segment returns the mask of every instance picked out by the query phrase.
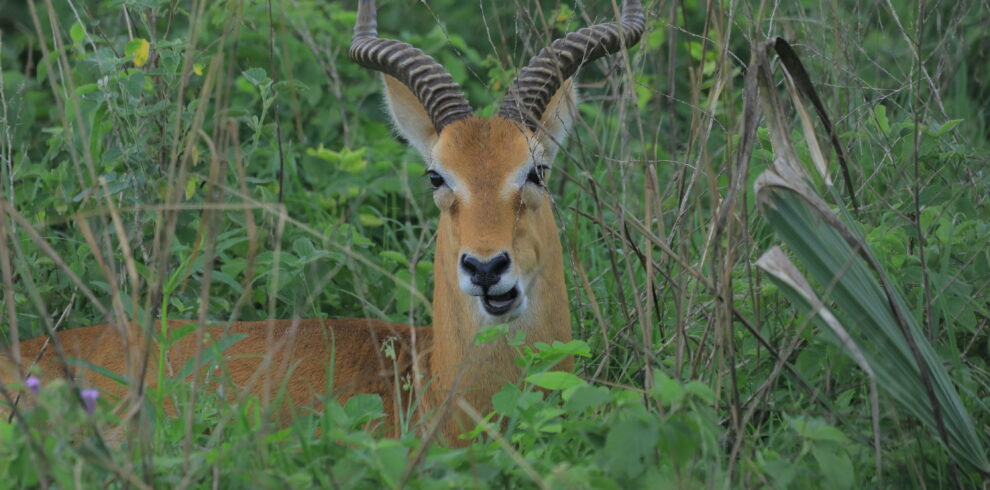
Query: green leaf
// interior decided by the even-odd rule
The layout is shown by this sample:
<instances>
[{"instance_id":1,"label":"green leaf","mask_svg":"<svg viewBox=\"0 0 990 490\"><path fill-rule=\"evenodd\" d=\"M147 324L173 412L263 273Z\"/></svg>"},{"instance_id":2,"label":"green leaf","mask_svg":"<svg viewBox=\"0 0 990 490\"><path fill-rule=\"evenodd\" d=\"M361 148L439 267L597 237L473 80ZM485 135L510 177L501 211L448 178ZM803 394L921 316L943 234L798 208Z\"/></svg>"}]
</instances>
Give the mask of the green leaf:
<instances>
[{"instance_id":1,"label":"green leaf","mask_svg":"<svg viewBox=\"0 0 990 490\"><path fill-rule=\"evenodd\" d=\"M550 390L561 390L585 384L586 382L572 373L560 371L552 371L550 372L536 373L527 377L526 381L542 388Z\"/></svg>"},{"instance_id":2,"label":"green leaf","mask_svg":"<svg viewBox=\"0 0 990 490\"><path fill-rule=\"evenodd\" d=\"M359 220L363 226L368 227L382 227L385 223L384 219L377 215L369 213L359 213Z\"/></svg>"},{"instance_id":3,"label":"green leaf","mask_svg":"<svg viewBox=\"0 0 990 490\"><path fill-rule=\"evenodd\" d=\"M83 27L80 23L76 22L71 26L70 31L70 37L73 43L77 45L81 45L85 37L85 32Z\"/></svg>"},{"instance_id":4,"label":"green leaf","mask_svg":"<svg viewBox=\"0 0 990 490\"><path fill-rule=\"evenodd\" d=\"M844 445L850 442L847 436L838 429L832 426L824 425L807 434L808 437L816 440L834 442Z\"/></svg>"},{"instance_id":5,"label":"green leaf","mask_svg":"<svg viewBox=\"0 0 990 490\"><path fill-rule=\"evenodd\" d=\"M475 345L483 345L494 341L499 338L506 336L509 332L508 325L504 324L496 324L492 325L482 326L475 335L474 342Z\"/></svg>"},{"instance_id":6,"label":"green leaf","mask_svg":"<svg viewBox=\"0 0 990 490\"><path fill-rule=\"evenodd\" d=\"M190 176L187 182L184 195L186 200L191 199L195 194L195 192L198 186L198 179L194 176Z\"/></svg>"},{"instance_id":7,"label":"green leaf","mask_svg":"<svg viewBox=\"0 0 990 490\"><path fill-rule=\"evenodd\" d=\"M252 85L257 87L269 79L266 72L263 68L255 67L242 72L242 74L248 82Z\"/></svg>"},{"instance_id":8,"label":"green leaf","mask_svg":"<svg viewBox=\"0 0 990 490\"><path fill-rule=\"evenodd\" d=\"M87 360L79 358L68 358L67 363L71 366L79 366L84 367L86 371L88 371L99 374L121 385L128 385L126 377L119 373L110 370L102 366L97 365Z\"/></svg>"},{"instance_id":9,"label":"green leaf","mask_svg":"<svg viewBox=\"0 0 990 490\"><path fill-rule=\"evenodd\" d=\"M543 393L538 391L529 391L523 392L517 385L508 382L501 390L492 397L492 402L494 410L498 413L505 416L511 416L515 415L516 410L524 411L537 404L543 399Z\"/></svg>"},{"instance_id":10,"label":"green leaf","mask_svg":"<svg viewBox=\"0 0 990 490\"><path fill-rule=\"evenodd\" d=\"M873 111L877 126L883 134L888 134L890 130L889 120L887 116L886 107L882 104L877 104Z\"/></svg>"},{"instance_id":11,"label":"green leaf","mask_svg":"<svg viewBox=\"0 0 990 490\"><path fill-rule=\"evenodd\" d=\"M361 423L368 419L376 419L384 416L383 406L382 401L380 396L375 394L360 394L351 397L345 403L343 408L346 414L356 423Z\"/></svg>"},{"instance_id":12,"label":"green leaf","mask_svg":"<svg viewBox=\"0 0 990 490\"><path fill-rule=\"evenodd\" d=\"M557 356L572 356L591 357L590 347L586 342L579 340L574 340L566 343L555 341L551 344L547 344L542 342L538 342L534 345L539 349L542 354Z\"/></svg>"},{"instance_id":13,"label":"green leaf","mask_svg":"<svg viewBox=\"0 0 990 490\"><path fill-rule=\"evenodd\" d=\"M663 372L658 369L654 369L654 384L652 389L652 393L654 397L667 404L678 404L682 402L686 394L684 387L677 381L672 379Z\"/></svg>"},{"instance_id":14,"label":"green leaf","mask_svg":"<svg viewBox=\"0 0 990 490\"><path fill-rule=\"evenodd\" d=\"M563 397L565 401L565 408L571 412L582 412L588 408L601 406L609 400L610 394L608 388L597 386L593 386L585 384L577 386L564 392Z\"/></svg>"},{"instance_id":15,"label":"green leaf","mask_svg":"<svg viewBox=\"0 0 990 490\"><path fill-rule=\"evenodd\" d=\"M812 447L811 452L819 466L820 472L824 477L827 483L826 488L835 489L847 489L853 487L855 472L853 465L848 455L845 451L840 448L829 445L816 445Z\"/></svg>"},{"instance_id":16,"label":"green leaf","mask_svg":"<svg viewBox=\"0 0 990 490\"><path fill-rule=\"evenodd\" d=\"M684 388L688 393L699 398L706 403L714 403L715 397L713 390L707 385L697 380L693 380L684 385Z\"/></svg>"},{"instance_id":17,"label":"green leaf","mask_svg":"<svg viewBox=\"0 0 990 490\"><path fill-rule=\"evenodd\" d=\"M379 252L379 256L384 259L397 263L401 265L408 266L409 262L405 255L400 252L388 250L383 251Z\"/></svg>"},{"instance_id":18,"label":"green leaf","mask_svg":"<svg viewBox=\"0 0 990 490\"><path fill-rule=\"evenodd\" d=\"M938 126L934 131L934 136L942 136L953 129L964 120L962 119L952 119Z\"/></svg>"},{"instance_id":19,"label":"green leaf","mask_svg":"<svg viewBox=\"0 0 990 490\"><path fill-rule=\"evenodd\" d=\"M141 67L145 65L150 55L150 44L147 40L140 38L135 38L127 43L125 47L125 55L132 58L132 61L136 67Z\"/></svg>"},{"instance_id":20,"label":"green leaf","mask_svg":"<svg viewBox=\"0 0 990 490\"><path fill-rule=\"evenodd\" d=\"M389 440L382 440L376 449L375 453L377 461L377 465L388 488L394 488L398 486L406 465L407 454L408 450L395 441Z\"/></svg>"},{"instance_id":21,"label":"green leaf","mask_svg":"<svg viewBox=\"0 0 990 490\"><path fill-rule=\"evenodd\" d=\"M613 425L606 438L605 448L602 454L605 458L607 464L611 471L628 478L635 478L642 474L648 464L652 466L653 460L650 456L655 453L655 447L658 437L656 428L652 423L642 419L635 418L621 421Z\"/></svg>"}]
</instances>

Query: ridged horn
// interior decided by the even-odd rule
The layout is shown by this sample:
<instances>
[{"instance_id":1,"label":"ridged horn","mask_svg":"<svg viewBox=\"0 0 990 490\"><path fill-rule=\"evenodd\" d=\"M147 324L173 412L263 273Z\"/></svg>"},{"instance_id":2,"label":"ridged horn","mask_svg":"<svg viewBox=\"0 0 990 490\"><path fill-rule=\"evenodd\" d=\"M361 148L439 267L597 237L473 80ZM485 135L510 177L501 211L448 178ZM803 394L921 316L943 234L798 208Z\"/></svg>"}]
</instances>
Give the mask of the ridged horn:
<instances>
[{"instance_id":1,"label":"ridged horn","mask_svg":"<svg viewBox=\"0 0 990 490\"><path fill-rule=\"evenodd\" d=\"M629 48L638 43L645 29L645 18L641 1L623 1L621 13L621 22L600 24L580 29L552 42L550 46L541 50L520 73L502 104L499 114L503 117L524 123L534 131L550 100L565 80L574 75L582 65L625 48Z\"/></svg>"},{"instance_id":2,"label":"ridged horn","mask_svg":"<svg viewBox=\"0 0 990 490\"><path fill-rule=\"evenodd\" d=\"M447 125L457 120L474 114L458 85L447 71L429 55L407 43L378 37L375 0L360 0L354 33L348 54L353 61L367 68L385 73L399 80L413 92L424 107L438 133Z\"/></svg>"}]
</instances>

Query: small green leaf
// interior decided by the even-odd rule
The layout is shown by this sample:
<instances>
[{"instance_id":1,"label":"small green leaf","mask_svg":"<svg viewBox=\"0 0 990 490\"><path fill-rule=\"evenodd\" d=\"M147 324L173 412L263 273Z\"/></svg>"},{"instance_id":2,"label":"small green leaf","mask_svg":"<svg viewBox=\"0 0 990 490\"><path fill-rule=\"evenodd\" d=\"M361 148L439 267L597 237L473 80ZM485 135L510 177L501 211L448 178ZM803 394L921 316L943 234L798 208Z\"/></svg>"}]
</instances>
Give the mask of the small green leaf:
<instances>
[{"instance_id":1,"label":"small green leaf","mask_svg":"<svg viewBox=\"0 0 990 490\"><path fill-rule=\"evenodd\" d=\"M373 214L367 213L359 213L359 220L363 226L368 227L380 227L384 225L384 220L379 216Z\"/></svg>"},{"instance_id":2,"label":"small green leaf","mask_svg":"<svg viewBox=\"0 0 990 490\"><path fill-rule=\"evenodd\" d=\"M525 331L522 329L517 330L513 337L507 340L507 345L512 346L522 346L525 342Z\"/></svg>"},{"instance_id":3,"label":"small green leaf","mask_svg":"<svg viewBox=\"0 0 990 490\"><path fill-rule=\"evenodd\" d=\"M571 373L559 371L553 371L549 372L537 373L527 376L526 381L542 388L550 390L561 390L580 385L587 384L584 380Z\"/></svg>"},{"instance_id":4,"label":"small green leaf","mask_svg":"<svg viewBox=\"0 0 990 490\"><path fill-rule=\"evenodd\" d=\"M708 385L696 380L692 380L684 386L685 390L690 394L699 398L706 403L710 403L714 401L714 393Z\"/></svg>"},{"instance_id":5,"label":"small green leaf","mask_svg":"<svg viewBox=\"0 0 990 490\"><path fill-rule=\"evenodd\" d=\"M144 66L148 60L150 52L150 44L147 40L140 38L135 38L127 43L125 47L125 55L132 58L132 60L135 66L140 67Z\"/></svg>"},{"instance_id":6,"label":"small green leaf","mask_svg":"<svg viewBox=\"0 0 990 490\"><path fill-rule=\"evenodd\" d=\"M197 179L190 177L187 181L185 192L185 199L188 200L192 198L198 185Z\"/></svg>"},{"instance_id":7,"label":"small green leaf","mask_svg":"<svg viewBox=\"0 0 990 490\"><path fill-rule=\"evenodd\" d=\"M405 255L396 251L386 250L380 252L379 255L381 258L403 265L408 266L409 264L408 260Z\"/></svg>"},{"instance_id":8,"label":"small green leaf","mask_svg":"<svg viewBox=\"0 0 990 490\"><path fill-rule=\"evenodd\" d=\"M494 325L489 325L481 327L474 337L474 345L484 345L508 334L508 325L504 324L498 324Z\"/></svg>"},{"instance_id":9,"label":"small green leaf","mask_svg":"<svg viewBox=\"0 0 990 490\"><path fill-rule=\"evenodd\" d=\"M70 31L70 37L74 44L80 45L85 37L85 31L83 27L80 23L76 22L71 26Z\"/></svg>"},{"instance_id":10,"label":"small green leaf","mask_svg":"<svg viewBox=\"0 0 990 490\"><path fill-rule=\"evenodd\" d=\"M652 389L652 395L667 404L675 404L679 403L684 399L686 392L683 386L677 381L672 379L663 372L658 369L654 369L654 385Z\"/></svg>"},{"instance_id":11,"label":"small green leaf","mask_svg":"<svg viewBox=\"0 0 990 490\"><path fill-rule=\"evenodd\" d=\"M586 385L578 386L571 390L565 390L562 395L565 401L565 408L571 412L581 412L589 408L600 406L609 400L610 394L608 388L597 386Z\"/></svg>"},{"instance_id":12,"label":"small green leaf","mask_svg":"<svg viewBox=\"0 0 990 490\"><path fill-rule=\"evenodd\" d=\"M495 415L495 412L489 412L472 430L458 435L458 438L462 440L472 440L479 436L485 429L489 427L489 422L491 418Z\"/></svg>"},{"instance_id":13,"label":"small green leaf","mask_svg":"<svg viewBox=\"0 0 990 490\"><path fill-rule=\"evenodd\" d=\"M878 127L882 133L886 134L890 132L889 120L887 116L886 107L882 104L878 104L874 109L874 114L876 121Z\"/></svg>"},{"instance_id":14,"label":"small green leaf","mask_svg":"<svg viewBox=\"0 0 990 490\"><path fill-rule=\"evenodd\" d=\"M935 136L941 136L955 128L959 124L964 120L962 119L952 119L940 125L940 126L934 130Z\"/></svg>"},{"instance_id":15,"label":"small green leaf","mask_svg":"<svg viewBox=\"0 0 990 490\"><path fill-rule=\"evenodd\" d=\"M268 80L267 72L262 68L256 67L246 70L242 74L252 85L257 86Z\"/></svg>"},{"instance_id":16,"label":"small green leaf","mask_svg":"<svg viewBox=\"0 0 990 490\"><path fill-rule=\"evenodd\" d=\"M566 343L555 341L550 345L543 343L537 343L536 346L544 353L550 353L558 355L572 355L584 357L591 357L590 347L586 342L579 340L574 340Z\"/></svg>"}]
</instances>

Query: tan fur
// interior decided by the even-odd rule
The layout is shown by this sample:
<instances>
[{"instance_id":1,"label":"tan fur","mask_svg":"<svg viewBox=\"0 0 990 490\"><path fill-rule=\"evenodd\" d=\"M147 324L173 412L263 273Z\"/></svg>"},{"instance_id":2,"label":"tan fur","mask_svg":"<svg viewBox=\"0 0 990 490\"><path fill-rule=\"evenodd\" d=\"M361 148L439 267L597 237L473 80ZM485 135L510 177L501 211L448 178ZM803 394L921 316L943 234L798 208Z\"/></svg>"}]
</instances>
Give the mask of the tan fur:
<instances>
[{"instance_id":1,"label":"tan fur","mask_svg":"<svg viewBox=\"0 0 990 490\"><path fill-rule=\"evenodd\" d=\"M526 280L528 308L508 323L511 337L523 330L527 344L571 340L569 305L564 279L562 252L548 192L531 184L517 185L518 177L537 157L548 166L556 146L544 135L534 135L519 124L505 119L466 118L452 123L437 136L417 99L405 86L385 76L388 104L399 132L433 164L457 180L458 188L438 191L437 201L441 208L436 245L432 328L418 328L372 320L278 320L270 322L242 322L231 325L226 333L248 335L224 351L225 365L233 382L267 402L273 399L288 372L286 407L316 407L330 380L325 374L333 356L333 391L341 400L361 392L381 395L388 417L382 424L392 435L398 424L397 414L409 407L413 397L404 385L428 386L419 413L441 414L440 439L451 445L460 445L457 435L474 426L454 403L460 397L483 415L491 410L491 398L505 383L518 381L522 373L513 361L519 353L502 339L483 346L474 345L474 336L487 320L479 308L478 298L464 293L458 284L459 255L466 252L485 258L505 250L512 254L512 271ZM58 334L70 357L84 359L116 373L127 372L121 343L114 327L104 325L67 330ZM569 80L552 100L543 123L559 142L575 114L575 93ZM194 331L169 350L165 373L173 377L200 348ZM82 385L97 387L109 398L121 399L127 388L99 375L83 370L73 372ZM53 349L47 349L39 365L46 381L62 374ZM45 341L44 337L21 342L21 355L26 365L35 358ZM5 385L18 377L17 371L7 356L0 356L0 377ZM225 335L222 326L209 326L204 330L205 346ZM151 386L157 378L157 357L153 355L146 381ZM395 358L385 357L385 343L394 345ZM572 370L573 362L568 359L560 369ZM172 330L190 322L171 322ZM260 368L263 376L250 382ZM273 362L263 366L267 354Z\"/></svg>"},{"instance_id":2,"label":"tan fur","mask_svg":"<svg viewBox=\"0 0 990 490\"><path fill-rule=\"evenodd\" d=\"M164 364L164 377L174 378L202 347L213 345L225 335L245 337L223 351L223 362L208 363L196 373L209 376L212 384L228 379L236 387L243 387L267 404L274 400L285 385L284 404L276 408L285 422L291 417L293 408L319 408L317 396L325 394L328 386L341 402L360 392L381 395L386 415L386 426L393 428L396 414L410 406L411 390L402 391L401 383L411 380L413 352L421 357L429 353L430 329L366 319L308 319L233 323L228 329L215 325L206 326L201 337L195 332L187 334L169 349ZM72 364L71 359L81 359L118 374L128 372L122 344L116 329L109 325L98 325L59 332L58 337L70 361L69 369L80 386L100 389L101 397L113 405L124 402L129 388L99 373ZM43 349L43 354L33 371L38 373L44 385L63 375L64 368L58 359L54 345L44 336L19 343L23 362L30 365ZM152 343L145 383L149 387L157 385L159 360L157 343ZM17 379L16 369L6 355L0 355L0 380L5 386ZM168 322L170 333L192 322L187 321ZM167 411L174 415L174 408L167 405Z\"/></svg>"},{"instance_id":3,"label":"tan fur","mask_svg":"<svg viewBox=\"0 0 990 490\"><path fill-rule=\"evenodd\" d=\"M467 200L456 200L441 213L436 244L434 298L434 341L430 364L437 388L433 395L444 395L456 387L463 393L464 399L483 414L491 408L491 398L505 383L518 381L522 371L514 363L517 352L503 340L481 347L474 345L473 338L482 324L476 298L464 294L458 286L457 265L460 254L465 251L487 258L502 250L511 251L514 267L534 274L533 288L526 294L535 300L521 317L509 323L513 336L518 329L524 331L527 343L571 340L569 305L564 280L561 247L551 205L547 202L533 209L526 207L518 192L508 195L501 194L504 183L529 157L527 137L516 124L504 119L470 118L451 124L440 136L436 153L438 162L457 176L471 198ZM443 429L448 440L473 424L455 417ZM572 362L568 361L563 369L572 370ZM543 200L550 201L544 190Z\"/></svg>"}]
</instances>

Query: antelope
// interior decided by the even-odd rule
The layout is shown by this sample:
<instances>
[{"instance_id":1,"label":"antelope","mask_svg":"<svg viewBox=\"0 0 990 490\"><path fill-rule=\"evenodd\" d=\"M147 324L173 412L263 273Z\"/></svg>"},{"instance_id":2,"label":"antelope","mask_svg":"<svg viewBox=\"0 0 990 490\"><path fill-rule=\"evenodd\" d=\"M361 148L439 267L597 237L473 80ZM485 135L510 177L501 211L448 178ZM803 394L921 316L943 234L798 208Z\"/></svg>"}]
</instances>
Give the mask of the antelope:
<instances>
[{"instance_id":1,"label":"antelope","mask_svg":"<svg viewBox=\"0 0 990 490\"><path fill-rule=\"evenodd\" d=\"M591 26L565 35L540 51L519 73L495 117L477 117L460 89L446 69L421 50L403 42L378 37L375 0L361 0L349 55L357 64L382 73L387 108L397 132L422 154L428 168L426 173L440 214L436 233L432 327L416 327L368 319L304 319L243 322L201 327L196 335L187 335L169 348L164 361L169 376L223 335L245 336L222 352L232 383L267 401L282 383L257 383L256 370L285 383L287 407L319 407L318 396L330 382L338 401L363 392L380 395L386 414L382 427L394 431L404 410L413 400L412 390L401 390L401 380L425 379L418 397L420 414L437 413L434 430L447 445L461 445L457 436L474 425L460 408L465 402L482 414L491 410L491 398L504 384L518 381L522 373L514 361L518 351L503 340L476 346L475 336L485 325L506 324L511 332L524 331L526 344L571 340L570 316L561 245L546 180L556 153L577 115L578 94L572 77L583 64L637 44L646 26L641 1L623 1L620 21ZM120 333L128 328L109 324L60 331L52 340L68 357L82 359L116 373L128 373L128 350ZM122 384L63 365L53 348L44 350L48 336L20 342L20 354L0 356L0 374L5 385L22 378L36 356L43 381L71 373L106 394L122 398L128 391ZM147 387L156 384L158 359L154 352L144 377ZM557 369L573 370L573 359L565 359ZM194 322L170 322L169 332ZM332 360L332 380L327 374Z\"/></svg>"}]
</instances>

